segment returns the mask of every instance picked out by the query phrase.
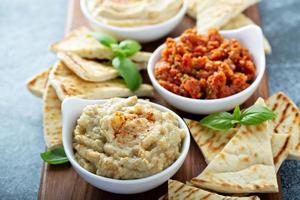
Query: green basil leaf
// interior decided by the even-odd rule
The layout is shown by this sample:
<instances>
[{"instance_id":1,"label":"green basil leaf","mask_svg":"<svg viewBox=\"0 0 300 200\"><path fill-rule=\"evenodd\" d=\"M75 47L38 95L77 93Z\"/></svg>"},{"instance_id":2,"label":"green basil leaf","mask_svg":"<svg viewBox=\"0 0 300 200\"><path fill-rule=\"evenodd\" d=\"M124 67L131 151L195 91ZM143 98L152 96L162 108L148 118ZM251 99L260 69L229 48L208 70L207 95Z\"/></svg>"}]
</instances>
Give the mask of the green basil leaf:
<instances>
[{"instance_id":1,"label":"green basil leaf","mask_svg":"<svg viewBox=\"0 0 300 200\"><path fill-rule=\"evenodd\" d=\"M200 122L202 125L212 129L221 130L227 130L233 127L234 126L233 117L230 113L226 112L218 112L220 113L215 113L203 118Z\"/></svg>"},{"instance_id":2,"label":"green basil leaf","mask_svg":"<svg viewBox=\"0 0 300 200\"><path fill-rule=\"evenodd\" d=\"M276 118L276 114L266 107L265 106L257 105L253 105L247 109L242 113L240 123L244 125L255 125L263 122L267 120L270 120Z\"/></svg>"},{"instance_id":3,"label":"green basil leaf","mask_svg":"<svg viewBox=\"0 0 300 200\"><path fill-rule=\"evenodd\" d=\"M126 56L131 56L135 54L136 53L141 50L141 45L137 42L133 40L125 40L121 42L120 41L119 47L122 49Z\"/></svg>"},{"instance_id":4,"label":"green basil leaf","mask_svg":"<svg viewBox=\"0 0 300 200\"><path fill-rule=\"evenodd\" d=\"M90 35L102 44L107 47L109 47L113 44L117 44L117 40L114 38L108 35L104 34L100 32L92 32Z\"/></svg>"},{"instance_id":5,"label":"green basil leaf","mask_svg":"<svg viewBox=\"0 0 300 200\"><path fill-rule=\"evenodd\" d=\"M241 113L240 108L239 106L236 106L234 110L233 115L234 120L235 120L239 121L241 117Z\"/></svg>"},{"instance_id":6,"label":"green basil leaf","mask_svg":"<svg viewBox=\"0 0 300 200\"><path fill-rule=\"evenodd\" d=\"M136 65L129 59L125 57L119 56L120 57L115 57L112 62L112 64L118 71L121 76L124 80L128 88L132 91L134 91L138 89L142 82L142 79L140 74L138 70Z\"/></svg>"},{"instance_id":7,"label":"green basil leaf","mask_svg":"<svg viewBox=\"0 0 300 200\"><path fill-rule=\"evenodd\" d=\"M124 51L120 48L118 44L112 44L111 47L113 54L114 57L126 57L126 55Z\"/></svg>"},{"instance_id":8,"label":"green basil leaf","mask_svg":"<svg viewBox=\"0 0 300 200\"><path fill-rule=\"evenodd\" d=\"M58 147L50 150L48 150L40 154L41 158L46 162L50 164L56 165L58 164L62 164L68 162L68 159L64 151L64 148L61 146Z\"/></svg>"}]
</instances>

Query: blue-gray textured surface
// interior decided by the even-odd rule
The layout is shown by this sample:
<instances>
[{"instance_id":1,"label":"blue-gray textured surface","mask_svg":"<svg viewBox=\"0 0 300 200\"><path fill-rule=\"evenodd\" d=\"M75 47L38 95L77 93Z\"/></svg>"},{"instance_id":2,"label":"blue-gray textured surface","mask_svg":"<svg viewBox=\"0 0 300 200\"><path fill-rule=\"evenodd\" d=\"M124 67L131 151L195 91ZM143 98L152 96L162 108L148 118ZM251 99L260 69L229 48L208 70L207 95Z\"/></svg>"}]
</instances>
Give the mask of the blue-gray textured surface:
<instances>
[{"instance_id":1,"label":"blue-gray textured surface","mask_svg":"<svg viewBox=\"0 0 300 200\"><path fill-rule=\"evenodd\" d=\"M44 149L42 131L42 107L41 100L30 95L25 88L25 80L55 62L55 57L47 49L48 45L62 37L65 23L67 0L13 0L0 0L0 7L0 89L1 93L0 98L0 125L1 129L0 138L0 151L1 155L0 164L0 199L36 199L38 190L42 163L38 155ZM264 0L260 6L264 30L273 47L273 53L267 59L269 74L270 89L272 93L279 90L283 90L294 99L298 106L300 106L300 63L300 50L299 46L300 30L300 1L296 0ZM300 199L300 161L288 161L283 164L281 171L284 195L285 199L293 200Z\"/></svg>"}]
</instances>

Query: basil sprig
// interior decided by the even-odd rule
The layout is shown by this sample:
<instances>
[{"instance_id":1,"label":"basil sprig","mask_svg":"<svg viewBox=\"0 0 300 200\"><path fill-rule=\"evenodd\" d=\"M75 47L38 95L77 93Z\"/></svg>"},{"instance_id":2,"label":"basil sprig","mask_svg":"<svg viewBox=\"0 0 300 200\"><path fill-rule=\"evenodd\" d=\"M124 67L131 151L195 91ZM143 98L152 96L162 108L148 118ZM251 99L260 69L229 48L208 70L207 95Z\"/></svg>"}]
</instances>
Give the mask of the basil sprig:
<instances>
[{"instance_id":1,"label":"basil sprig","mask_svg":"<svg viewBox=\"0 0 300 200\"><path fill-rule=\"evenodd\" d=\"M130 90L133 91L137 90L141 84L142 83L142 79L140 74L135 63L132 62L128 57L132 56L136 53L141 50L141 45L137 42L133 40L125 40L118 43L117 40L112 37L99 32L94 32L90 34L93 37L103 45L111 49L113 53L113 57L112 62L113 67L119 72L120 76L124 79L125 83Z\"/></svg>"},{"instance_id":2,"label":"basil sprig","mask_svg":"<svg viewBox=\"0 0 300 200\"><path fill-rule=\"evenodd\" d=\"M250 125L254 125L259 124L267 120L270 120L276 118L276 114L266 107L264 106L258 105L254 105L241 112L241 111L239 106L236 106L232 114L228 112L221 112L212 114L207 116L203 118L200 122L202 125L212 129L221 130L227 130L234 127L236 125L234 124Z\"/></svg>"},{"instance_id":3,"label":"basil sprig","mask_svg":"<svg viewBox=\"0 0 300 200\"><path fill-rule=\"evenodd\" d=\"M41 158L46 162L53 165L62 164L68 162L68 159L64 151L64 148L61 146L60 146L53 149L48 150L40 154Z\"/></svg>"}]
</instances>

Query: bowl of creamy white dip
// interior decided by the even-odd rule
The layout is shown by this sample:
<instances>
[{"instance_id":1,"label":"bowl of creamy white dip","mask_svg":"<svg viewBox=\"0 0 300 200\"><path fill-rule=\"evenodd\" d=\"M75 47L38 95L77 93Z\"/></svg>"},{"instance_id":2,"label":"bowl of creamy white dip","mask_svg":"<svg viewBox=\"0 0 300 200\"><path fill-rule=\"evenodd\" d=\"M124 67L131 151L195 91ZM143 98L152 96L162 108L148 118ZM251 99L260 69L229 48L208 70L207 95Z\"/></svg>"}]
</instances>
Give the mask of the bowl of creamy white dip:
<instances>
[{"instance_id":1,"label":"bowl of creamy white dip","mask_svg":"<svg viewBox=\"0 0 300 200\"><path fill-rule=\"evenodd\" d=\"M74 169L89 183L103 190L115 193L126 194L138 193L146 191L158 186L173 176L183 163L188 152L190 142L189 131L183 120L176 114L172 111L160 105L143 100L137 99L137 97L130 97L128 98L115 98L107 100L85 100L77 98L69 98L64 101L62 105L63 123L63 143L66 154Z\"/></svg>"},{"instance_id":2,"label":"bowl of creamy white dip","mask_svg":"<svg viewBox=\"0 0 300 200\"><path fill-rule=\"evenodd\" d=\"M142 42L149 42L160 38L166 35L176 27L180 23L186 12L189 0L163 0L165 1L157 0L114 0L81 0L80 4L82 12L94 30L105 32L121 40L124 39L133 39Z\"/></svg>"}]
</instances>

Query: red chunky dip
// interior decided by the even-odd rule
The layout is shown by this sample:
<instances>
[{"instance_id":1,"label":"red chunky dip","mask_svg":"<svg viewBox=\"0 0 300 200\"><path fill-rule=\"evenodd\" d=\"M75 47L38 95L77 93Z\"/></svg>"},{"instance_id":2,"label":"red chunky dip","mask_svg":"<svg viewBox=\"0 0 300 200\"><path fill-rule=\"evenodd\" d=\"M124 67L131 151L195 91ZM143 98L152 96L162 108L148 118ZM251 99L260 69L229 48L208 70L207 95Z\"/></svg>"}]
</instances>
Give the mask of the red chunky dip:
<instances>
[{"instance_id":1,"label":"red chunky dip","mask_svg":"<svg viewBox=\"0 0 300 200\"><path fill-rule=\"evenodd\" d=\"M161 54L161 59L155 64L155 76L161 86L170 91L181 96L197 99L217 99L233 95L245 89L254 81L256 74L256 68L250 53L248 49L243 47L239 41L235 39L226 39L215 29L211 29L207 35L201 35L192 29L188 29L176 40L169 37L166 41L166 47Z\"/></svg>"}]
</instances>

